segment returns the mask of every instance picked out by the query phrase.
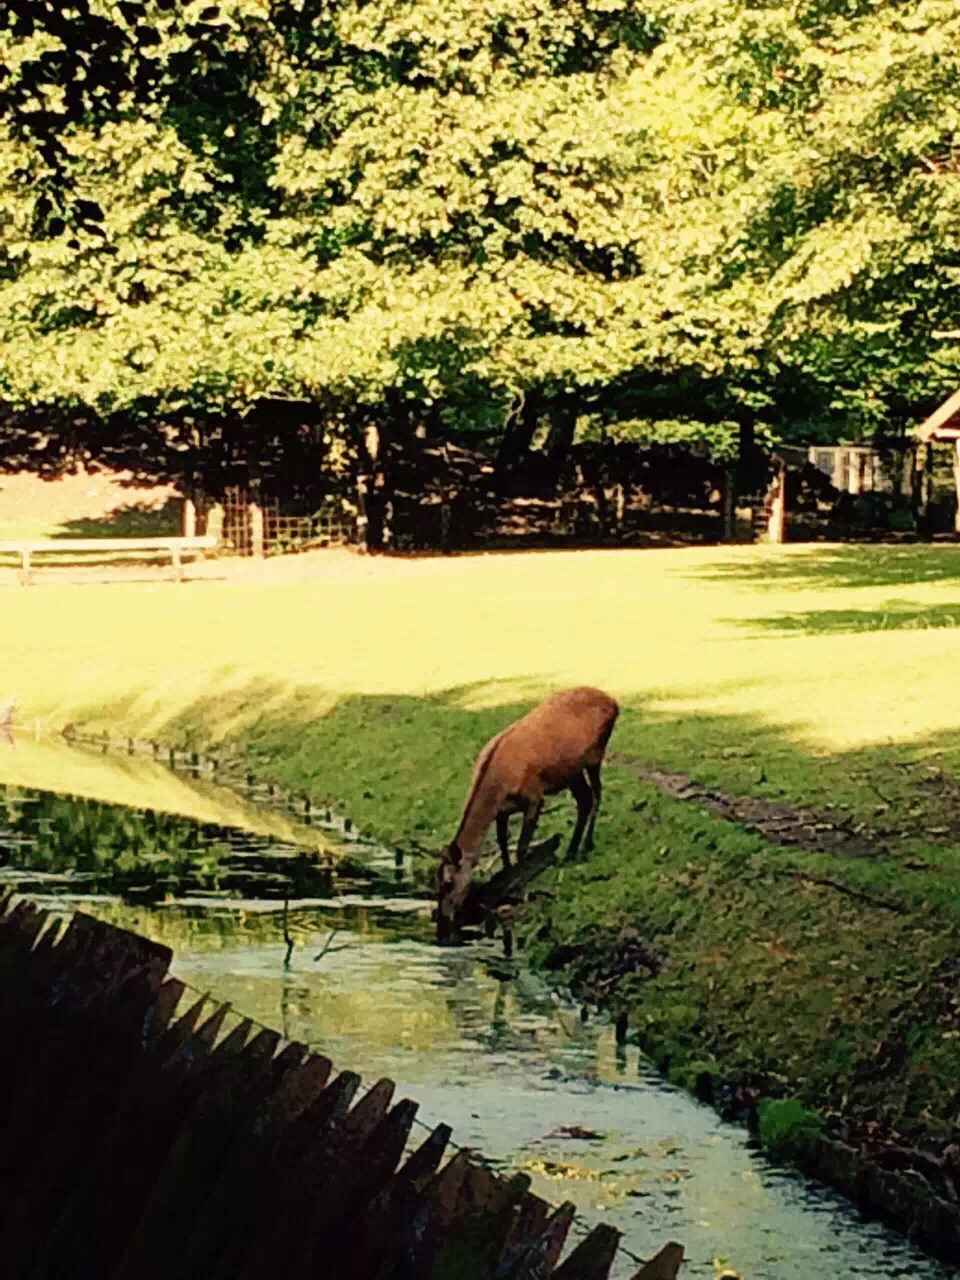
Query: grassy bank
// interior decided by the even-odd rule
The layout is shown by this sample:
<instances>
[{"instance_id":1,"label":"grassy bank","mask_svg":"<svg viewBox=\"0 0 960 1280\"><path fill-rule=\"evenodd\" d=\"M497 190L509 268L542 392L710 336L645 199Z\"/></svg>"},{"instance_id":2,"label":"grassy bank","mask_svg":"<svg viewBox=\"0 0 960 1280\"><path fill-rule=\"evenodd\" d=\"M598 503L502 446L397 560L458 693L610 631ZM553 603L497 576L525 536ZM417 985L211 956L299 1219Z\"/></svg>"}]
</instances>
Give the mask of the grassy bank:
<instances>
[{"instance_id":1,"label":"grassy bank","mask_svg":"<svg viewBox=\"0 0 960 1280\"><path fill-rule=\"evenodd\" d=\"M782 846L657 790L625 766L609 768L596 854L588 863L556 872L546 886L555 896L527 912L533 953L540 961L590 943L578 964L597 964L624 927L636 927L670 958L670 967L653 983L638 973L619 977L610 990L668 1069L689 1081L704 1071L762 1073L766 1087L822 1112L853 1115L940 1145L954 1135L960 1060L960 1009L955 965L959 919L960 788L960 685L953 674L960 620L960 552L952 548L812 548L560 553L383 562L320 554L256 580L3 588L0 697L17 694L23 719L54 729L70 721L205 748L219 742L248 751L255 771L346 810L367 832L432 848L452 835L475 753L488 736L555 686L584 681L608 688L624 705L612 747L623 759L683 771L716 789L816 811L815 820L869 833L869 848L855 857ZM544 828L568 826L573 806L566 799L553 803Z\"/></svg>"}]
</instances>

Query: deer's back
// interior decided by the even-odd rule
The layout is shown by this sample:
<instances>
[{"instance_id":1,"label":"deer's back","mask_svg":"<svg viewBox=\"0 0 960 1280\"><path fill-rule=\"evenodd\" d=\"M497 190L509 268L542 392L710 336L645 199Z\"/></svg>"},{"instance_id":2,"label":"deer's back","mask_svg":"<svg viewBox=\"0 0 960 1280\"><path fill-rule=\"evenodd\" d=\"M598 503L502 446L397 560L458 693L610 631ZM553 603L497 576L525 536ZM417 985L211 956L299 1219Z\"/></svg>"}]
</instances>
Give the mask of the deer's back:
<instances>
[{"instance_id":1,"label":"deer's back","mask_svg":"<svg viewBox=\"0 0 960 1280\"><path fill-rule=\"evenodd\" d=\"M585 764L600 763L619 712L619 706L613 698L599 690L588 687L578 687L553 695L488 743L481 756L489 760L488 768L496 771L500 784L508 790L522 791L532 779L539 779L547 790L564 787L574 775L582 771Z\"/></svg>"}]
</instances>

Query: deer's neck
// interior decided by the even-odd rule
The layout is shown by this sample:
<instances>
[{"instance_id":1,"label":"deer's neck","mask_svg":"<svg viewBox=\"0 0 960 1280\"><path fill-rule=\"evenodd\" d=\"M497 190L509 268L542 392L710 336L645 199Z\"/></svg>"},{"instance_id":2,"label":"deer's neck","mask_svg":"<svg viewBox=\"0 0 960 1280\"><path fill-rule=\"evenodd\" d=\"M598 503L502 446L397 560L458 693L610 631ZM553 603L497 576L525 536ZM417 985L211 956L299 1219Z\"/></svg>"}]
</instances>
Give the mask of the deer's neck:
<instances>
[{"instance_id":1,"label":"deer's neck","mask_svg":"<svg viewBox=\"0 0 960 1280\"><path fill-rule=\"evenodd\" d=\"M491 781L484 777L473 789L467 800L454 842L464 854L476 854L500 807L501 798L499 788Z\"/></svg>"}]
</instances>

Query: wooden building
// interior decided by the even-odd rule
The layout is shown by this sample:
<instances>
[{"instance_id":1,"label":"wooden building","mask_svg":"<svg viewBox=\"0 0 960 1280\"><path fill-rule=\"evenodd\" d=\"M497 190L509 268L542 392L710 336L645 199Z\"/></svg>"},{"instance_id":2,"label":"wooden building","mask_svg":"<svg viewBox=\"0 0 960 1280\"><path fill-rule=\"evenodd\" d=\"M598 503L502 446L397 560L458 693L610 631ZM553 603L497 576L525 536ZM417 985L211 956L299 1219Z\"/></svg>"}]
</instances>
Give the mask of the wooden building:
<instances>
[{"instance_id":1,"label":"wooden building","mask_svg":"<svg viewBox=\"0 0 960 1280\"><path fill-rule=\"evenodd\" d=\"M956 449L960 438L960 389L952 395L917 428L917 439L921 443L950 441Z\"/></svg>"},{"instance_id":2,"label":"wooden building","mask_svg":"<svg viewBox=\"0 0 960 1280\"><path fill-rule=\"evenodd\" d=\"M893 476L885 466L881 452L871 446L843 444L819 444L808 446L779 446L772 455L774 473L762 503L752 513L752 534L765 541L779 543L787 540L789 519L797 514L795 507L801 487L811 488L812 478L819 474L829 486L833 501L841 494L855 498L868 494L893 493L896 487ZM811 492L816 493L817 487L814 481Z\"/></svg>"},{"instance_id":3,"label":"wooden building","mask_svg":"<svg viewBox=\"0 0 960 1280\"><path fill-rule=\"evenodd\" d=\"M855 495L866 492L890 491L893 487L891 478L883 468L880 452L866 445L810 445L805 460L824 474L837 490Z\"/></svg>"}]
</instances>

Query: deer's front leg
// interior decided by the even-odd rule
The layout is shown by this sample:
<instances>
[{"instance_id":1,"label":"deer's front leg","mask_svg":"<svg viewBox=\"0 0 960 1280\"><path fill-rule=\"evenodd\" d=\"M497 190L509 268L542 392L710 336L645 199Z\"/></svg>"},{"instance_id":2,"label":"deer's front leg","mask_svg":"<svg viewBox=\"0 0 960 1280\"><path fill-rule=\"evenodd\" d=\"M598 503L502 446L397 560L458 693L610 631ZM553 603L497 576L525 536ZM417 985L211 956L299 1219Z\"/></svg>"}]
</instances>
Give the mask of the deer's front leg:
<instances>
[{"instance_id":1,"label":"deer's front leg","mask_svg":"<svg viewBox=\"0 0 960 1280\"><path fill-rule=\"evenodd\" d=\"M527 802L524 811L523 822L516 852L516 856L518 863L525 856L534 834L540 817L544 802L542 796Z\"/></svg>"},{"instance_id":2,"label":"deer's front leg","mask_svg":"<svg viewBox=\"0 0 960 1280\"><path fill-rule=\"evenodd\" d=\"M509 815L505 813L498 813L496 819L496 832L504 869L509 869L511 865L509 850Z\"/></svg>"}]
</instances>

